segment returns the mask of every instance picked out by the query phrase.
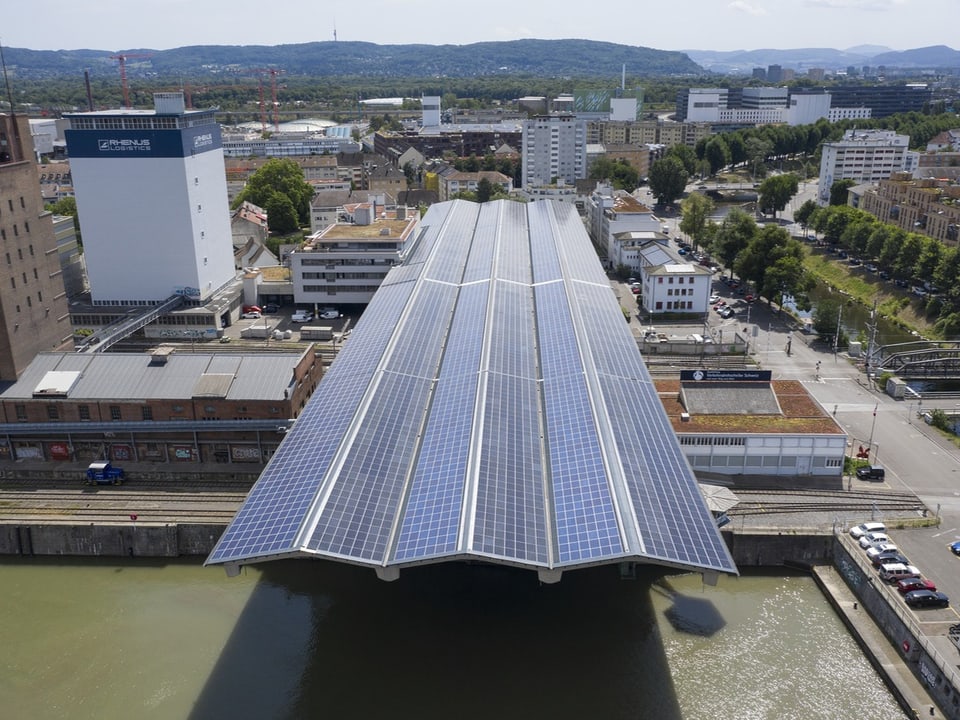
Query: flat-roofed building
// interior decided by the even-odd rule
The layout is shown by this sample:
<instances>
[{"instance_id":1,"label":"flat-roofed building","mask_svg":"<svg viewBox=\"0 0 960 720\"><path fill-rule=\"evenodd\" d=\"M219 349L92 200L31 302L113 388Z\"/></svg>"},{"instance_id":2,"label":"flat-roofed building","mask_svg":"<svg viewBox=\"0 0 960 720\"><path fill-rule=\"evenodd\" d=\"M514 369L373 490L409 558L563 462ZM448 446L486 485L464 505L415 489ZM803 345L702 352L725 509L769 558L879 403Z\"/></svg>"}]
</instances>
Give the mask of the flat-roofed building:
<instances>
[{"instance_id":1,"label":"flat-roofed building","mask_svg":"<svg viewBox=\"0 0 960 720\"><path fill-rule=\"evenodd\" d=\"M370 302L391 268L401 261L408 249L408 243L415 239L419 222L419 212L402 207L390 210L378 204L375 196L369 202L343 206L344 219L312 234L295 250L288 255L296 303L307 305L364 305Z\"/></svg>"},{"instance_id":2,"label":"flat-roofed building","mask_svg":"<svg viewBox=\"0 0 960 720\"><path fill-rule=\"evenodd\" d=\"M801 382L790 380L772 380L769 371L704 369L697 371L683 371L680 379L656 380L657 392L686 457L696 473L707 475L731 475L742 476L841 479L848 436L837 422L806 390Z\"/></svg>"},{"instance_id":3,"label":"flat-roofed building","mask_svg":"<svg viewBox=\"0 0 960 720\"><path fill-rule=\"evenodd\" d=\"M912 170L919 161L919 153L908 151L910 137L888 130L847 130L841 140L823 143L819 179L818 203L822 206L828 204L833 183L840 180L852 180L858 183L876 183L898 172Z\"/></svg>"}]
</instances>

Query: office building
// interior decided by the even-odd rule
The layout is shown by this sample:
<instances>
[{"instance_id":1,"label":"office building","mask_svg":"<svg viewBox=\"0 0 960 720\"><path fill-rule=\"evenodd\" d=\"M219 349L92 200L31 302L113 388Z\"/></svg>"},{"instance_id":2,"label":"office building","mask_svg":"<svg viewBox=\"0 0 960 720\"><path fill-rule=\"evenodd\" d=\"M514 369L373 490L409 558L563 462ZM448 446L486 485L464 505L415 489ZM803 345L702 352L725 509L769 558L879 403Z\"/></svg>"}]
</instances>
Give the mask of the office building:
<instances>
[{"instance_id":1,"label":"office building","mask_svg":"<svg viewBox=\"0 0 960 720\"><path fill-rule=\"evenodd\" d=\"M178 294L193 303L202 303L234 279L233 249L220 128L212 110L186 110L182 93L157 93L154 110L126 109L69 114L70 128L66 134L79 215L81 219L86 262L94 305L157 305Z\"/></svg>"},{"instance_id":2,"label":"office building","mask_svg":"<svg viewBox=\"0 0 960 720\"><path fill-rule=\"evenodd\" d=\"M12 381L18 378L38 352L57 349L70 343L72 332L52 216L43 207L29 125L25 117L0 114L0 380Z\"/></svg>"}]
</instances>

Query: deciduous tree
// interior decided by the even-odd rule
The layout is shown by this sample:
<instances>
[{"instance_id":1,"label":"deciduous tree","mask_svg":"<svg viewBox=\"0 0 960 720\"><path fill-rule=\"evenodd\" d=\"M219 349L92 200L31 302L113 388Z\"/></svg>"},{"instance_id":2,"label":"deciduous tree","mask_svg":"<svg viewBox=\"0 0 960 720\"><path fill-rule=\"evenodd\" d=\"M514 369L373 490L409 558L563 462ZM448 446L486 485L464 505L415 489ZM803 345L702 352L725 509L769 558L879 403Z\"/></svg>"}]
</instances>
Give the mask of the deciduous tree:
<instances>
[{"instance_id":1,"label":"deciduous tree","mask_svg":"<svg viewBox=\"0 0 960 720\"><path fill-rule=\"evenodd\" d=\"M650 171L649 181L651 192L658 202L668 204L681 197L686 187L687 177L686 171L681 161L675 157L669 157L654 162Z\"/></svg>"}]
</instances>

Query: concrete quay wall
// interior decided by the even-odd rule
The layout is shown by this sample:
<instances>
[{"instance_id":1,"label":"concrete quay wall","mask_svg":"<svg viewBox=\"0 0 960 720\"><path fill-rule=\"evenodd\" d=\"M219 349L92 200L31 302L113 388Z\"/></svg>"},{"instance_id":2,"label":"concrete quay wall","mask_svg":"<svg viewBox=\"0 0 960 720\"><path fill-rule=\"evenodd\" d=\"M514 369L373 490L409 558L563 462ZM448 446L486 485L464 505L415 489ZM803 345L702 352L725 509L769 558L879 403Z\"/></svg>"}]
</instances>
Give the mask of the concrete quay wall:
<instances>
[{"instance_id":1,"label":"concrete quay wall","mask_svg":"<svg viewBox=\"0 0 960 720\"><path fill-rule=\"evenodd\" d=\"M89 523L81 524L66 522L0 523L0 555L48 556L53 555L99 557L163 557L204 556L210 553L225 528L224 524L146 523L131 521L120 523ZM769 532L753 534L724 533L737 566L765 566L829 564L832 560L833 536Z\"/></svg>"},{"instance_id":2,"label":"concrete quay wall","mask_svg":"<svg viewBox=\"0 0 960 720\"><path fill-rule=\"evenodd\" d=\"M0 555L43 556L117 557L162 557L205 556L210 552L225 528L223 524L143 524L132 521L120 524L99 523L95 524L48 523L0 524Z\"/></svg>"}]
</instances>

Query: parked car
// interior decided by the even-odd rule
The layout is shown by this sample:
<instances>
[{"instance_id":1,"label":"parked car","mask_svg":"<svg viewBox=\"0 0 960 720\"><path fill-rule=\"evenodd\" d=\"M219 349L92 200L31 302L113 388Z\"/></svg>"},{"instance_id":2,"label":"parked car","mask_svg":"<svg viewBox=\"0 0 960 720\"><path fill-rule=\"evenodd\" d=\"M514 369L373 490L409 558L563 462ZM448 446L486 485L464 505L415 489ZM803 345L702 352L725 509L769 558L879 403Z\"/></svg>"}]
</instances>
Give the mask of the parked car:
<instances>
[{"instance_id":1,"label":"parked car","mask_svg":"<svg viewBox=\"0 0 960 720\"><path fill-rule=\"evenodd\" d=\"M885 532L886 529L884 523L878 522L868 522L852 527L848 533L855 539L859 539L866 534L876 532Z\"/></svg>"},{"instance_id":2,"label":"parked car","mask_svg":"<svg viewBox=\"0 0 960 720\"><path fill-rule=\"evenodd\" d=\"M880 566L879 576L884 582L891 583L895 583L902 579L920 577L921 573L915 566L898 563L888 563Z\"/></svg>"},{"instance_id":3,"label":"parked car","mask_svg":"<svg viewBox=\"0 0 960 720\"><path fill-rule=\"evenodd\" d=\"M873 545L880 543L886 543L891 542L890 538L885 532L879 531L864 534L859 540L860 546L865 549Z\"/></svg>"},{"instance_id":4,"label":"parked car","mask_svg":"<svg viewBox=\"0 0 960 720\"><path fill-rule=\"evenodd\" d=\"M323 319L336 319L341 317L341 313L333 308L324 308L319 312L319 317Z\"/></svg>"},{"instance_id":5,"label":"parked car","mask_svg":"<svg viewBox=\"0 0 960 720\"><path fill-rule=\"evenodd\" d=\"M721 318L727 319L733 316L736 312L730 307L724 307L718 312Z\"/></svg>"},{"instance_id":6,"label":"parked car","mask_svg":"<svg viewBox=\"0 0 960 720\"><path fill-rule=\"evenodd\" d=\"M941 592L928 590L915 590L909 592L904 595L904 600L909 606L921 608L930 607L939 607L944 608L949 606L949 600L948 596Z\"/></svg>"},{"instance_id":7,"label":"parked car","mask_svg":"<svg viewBox=\"0 0 960 720\"><path fill-rule=\"evenodd\" d=\"M956 541L956 542L951 543L950 548L952 552L956 555L960 555L960 541Z\"/></svg>"},{"instance_id":8,"label":"parked car","mask_svg":"<svg viewBox=\"0 0 960 720\"><path fill-rule=\"evenodd\" d=\"M871 559L872 564L877 567L887 563L896 563L909 564L908 558L899 552L884 552Z\"/></svg>"},{"instance_id":9,"label":"parked car","mask_svg":"<svg viewBox=\"0 0 960 720\"><path fill-rule=\"evenodd\" d=\"M309 311L303 310L298 310L291 316L291 321L295 323L305 323L310 322L313 318L313 313Z\"/></svg>"},{"instance_id":10,"label":"parked car","mask_svg":"<svg viewBox=\"0 0 960 720\"><path fill-rule=\"evenodd\" d=\"M248 311L241 314L241 319L258 319L262 317L261 312L257 311Z\"/></svg>"},{"instance_id":11,"label":"parked car","mask_svg":"<svg viewBox=\"0 0 960 720\"><path fill-rule=\"evenodd\" d=\"M709 297L708 301L711 305L716 303L720 301L721 297L717 294L713 294Z\"/></svg>"},{"instance_id":12,"label":"parked car","mask_svg":"<svg viewBox=\"0 0 960 720\"><path fill-rule=\"evenodd\" d=\"M263 306L263 313L268 314L274 314L280 311L279 305L272 303L268 303Z\"/></svg>"},{"instance_id":13,"label":"parked car","mask_svg":"<svg viewBox=\"0 0 960 720\"><path fill-rule=\"evenodd\" d=\"M897 591L903 594L916 590L923 590L936 591L936 584L929 580L921 577L913 577L899 580L896 585Z\"/></svg>"},{"instance_id":14,"label":"parked car","mask_svg":"<svg viewBox=\"0 0 960 720\"><path fill-rule=\"evenodd\" d=\"M872 560L877 556L883 553L890 552L899 552L899 551L896 545L888 542L889 543L882 543L878 545L869 547L866 551L867 557Z\"/></svg>"},{"instance_id":15,"label":"parked car","mask_svg":"<svg viewBox=\"0 0 960 720\"><path fill-rule=\"evenodd\" d=\"M256 305L245 305L241 308L243 313L253 312L262 313L261 307Z\"/></svg>"},{"instance_id":16,"label":"parked car","mask_svg":"<svg viewBox=\"0 0 960 720\"><path fill-rule=\"evenodd\" d=\"M877 480L883 481L885 477L885 472L884 468L877 466L869 465L857 468L856 473L858 479Z\"/></svg>"}]
</instances>

